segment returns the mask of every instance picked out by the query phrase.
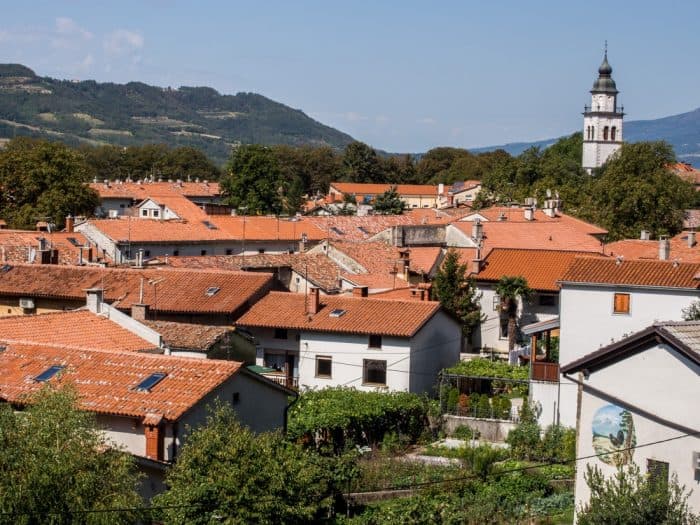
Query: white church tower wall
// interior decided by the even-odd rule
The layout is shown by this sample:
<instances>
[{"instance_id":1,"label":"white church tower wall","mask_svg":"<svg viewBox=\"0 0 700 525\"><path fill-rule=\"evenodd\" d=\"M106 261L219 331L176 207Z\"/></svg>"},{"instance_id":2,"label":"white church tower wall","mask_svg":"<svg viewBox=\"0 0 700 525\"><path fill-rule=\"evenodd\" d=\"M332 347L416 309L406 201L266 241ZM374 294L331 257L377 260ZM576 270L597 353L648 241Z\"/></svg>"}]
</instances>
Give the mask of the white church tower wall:
<instances>
[{"instance_id":1,"label":"white church tower wall","mask_svg":"<svg viewBox=\"0 0 700 525\"><path fill-rule=\"evenodd\" d=\"M618 107L617 100L618 91L612 76L612 68L608 62L606 49L603 62L598 70L599 75L595 82L591 91L591 105L584 108L583 142L583 151L582 166L590 173L594 169L603 165L611 155L619 149L623 142L623 120L624 112L622 107Z\"/></svg>"}]
</instances>

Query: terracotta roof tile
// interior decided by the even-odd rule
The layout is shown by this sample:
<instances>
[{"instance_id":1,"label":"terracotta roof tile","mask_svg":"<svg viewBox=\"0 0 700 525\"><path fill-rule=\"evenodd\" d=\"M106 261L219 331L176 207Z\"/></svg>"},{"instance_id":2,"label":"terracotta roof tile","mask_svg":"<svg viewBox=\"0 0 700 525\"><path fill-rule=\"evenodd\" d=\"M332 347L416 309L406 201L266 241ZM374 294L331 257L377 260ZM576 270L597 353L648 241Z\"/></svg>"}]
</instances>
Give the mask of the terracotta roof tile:
<instances>
[{"instance_id":1,"label":"terracotta roof tile","mask_svg":"<svg viewBox=\"0 0 700 525\"><path fill-rule=\"evenodd\" d=\"M149 197L160 195L181 195L187 197L216 197L220 195L220 188L218 182L183 182L179 184L175 182L144 182L140 184L135 182L126 182L112 181L107 184L101 183L91 183L89 186L99 194L101 198L130 198L139 201Z\"/></svg>"},{"instance_id":2,"label":"terracotta roof tile","mask_svg":"<svg viewBox=\"0 0 700 525\"><path fill-rule=\"evenodd\" d=\"M482 270L473 277L478 281L497 282L502 276L523 276L532 290L558 292L559 288L558 283L575 257L586 254L581 252L546 250L506 249L497 248L492 250L484 262Z\"/></svg>"},{"instance_id":3,"label":"terracotta roof tile","mask_svg":"<svg viewBox=\"0 0 700 525\"><path fill-rule=\"evenodd\" d=\"M156 331L161 335L166 346L171 349L190 349L205 352L207 351L227 334L233 332L232 327L163 321L146 320L141 322Z\"/></svg>"},{"instance_id":4,"label":"terracotta roof tile","mask_svg":"<svg viewBox=\"0 0 700 525\"><path fill-rule=\"evenodd\" d=\"M58 264L78 264L80 250L79 246L87 246L88 242L81 233L53 232L42 232L26 230L16 230L0 229L0 262L9 264L26 263L38 264L41 262L38 252L40 238L46 239L50 248L58 251ZM86 261L89 253L84 249L83 254Z\"/></svg>"},{"instance_id":5,"label":"terracotta roof tile","mask_svg":"<svg viewBox=\"0 0 700 525\"><path fill-rule=\"evenodd\" d=\"M26 297L49 297L82 301L88 288L104 288L106 301L121 309L130 309L132 305L139 302L139 294L143 281L144 301L154 311L178 313L197 313L232 314L267 291L272 282L272 274L252 272L240 272L217 270L159 269L126 269L46 265L15 265L0 274L0 295ZM208 288L219 288L212 295L207 294Z\"/></svg>"},{"instance_id":6,"label":"terracotta roof tile","mask_svg":"<svg viewBox=\"0 0 700 525\"><path fill-rule=\"evenodd\" d=\"M77 311L52 313L24 316L15 316L0 318L0 341L8 343L40 345L53 348L84 350L105 350L134 352L143 351L157 351L158 349L152 344L107 318L93 313L87 310L75 310Z\"/></svg>"},{"instance_id":7,"label":"terracotta roof tile","mask_svg":"<svg viewBox=\"0 0 700 525\"><path fill-rule=\"evenodd\" d=\"M438 185L396 184L356 183L334 182L330 184L331 189L334 189L343 194L368 195L378 195L383 193L395 186L398 194L408 196L437 196L438 192Z\"/></svg>"},{"instance_id":8,"label":"terracotta roof tile","mask_svg":"<svg viewBox=\"0 0 700 525\"><path fill-rule=\"evenodd\" d=\"M280 292L271 292L254 306L236 323L242 326L297 329L307 331L364 334L374 334L403 337L411 337L434 315L441 309L439 303L431 301L401 301L340 296L321 296L319 312L313 315L305 314L305 295ZM338 317L331 317L330 312L343 309L346 312Z\"/></svg>"},{"instance_id":9,"label":"terracotta roof tile","mask_svg":"<svg viewBox=\"0 0 700 525\"><path fill-rule=\"evenodd\" d=\"M621 255L626 259L645 259L658 260L659 252L659 240L652 240L626 239L605 245L605 253L615 256ZM700 262L700 236L697 241L692 247L688 245L688 232L683 232L669 239L670 245L669 259L687 262Z\"/></svg>"},{"instance_id":10,"label":"terracotta roof tile","mask_svg":"<svg viewBox=\"0 0 700 525\"><path fill-rule=\"evenodd\" d=\"M694 278L700 269L700 263L679 263L671 261L625 260L621 261L614 258L605 259L589 257L576 257L568 269L561 278L562 283L600 284L628 286L659 287L694 289L700 288L700 282Z\"/></svg>"},{"instance_id":11,"label":"terracotta roof tile","mask_svg":"<svg viewBox=\"0 0 700 525\"><path fill-rule=\"evenodd\" d=\"M52 348L40 345L11 345L0 354L0 398L10 402L26 402L26 397L42 389L43 383L35 381L34 377L54 365L65 366L64 370L49 381L54 384L74 384L77 391L81 408L93 412L142 418L150 414L161 414L166 420L175 421L217 387L238 372L243 364L238 362L145 354L124 353L94 350L73 350ZM167 375L148 392L137 391L136 386L153 373L162 373Z\"/></svg>"}]
</instances>

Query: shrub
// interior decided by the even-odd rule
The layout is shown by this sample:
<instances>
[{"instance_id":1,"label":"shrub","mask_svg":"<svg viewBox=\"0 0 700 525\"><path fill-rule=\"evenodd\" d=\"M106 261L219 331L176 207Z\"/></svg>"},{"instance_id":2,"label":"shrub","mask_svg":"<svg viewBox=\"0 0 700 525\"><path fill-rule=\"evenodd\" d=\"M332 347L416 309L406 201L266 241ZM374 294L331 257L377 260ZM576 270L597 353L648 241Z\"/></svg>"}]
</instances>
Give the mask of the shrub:
<instances>
[{"instance_id":1,"label":"shrub","mask_svg":"<svg viewBox=\"0 0 700 525\"><path fill-rule=\"evenodd\" d=\"M418 395L405 392L364 392L352 388L339 387L304 392L289 411L288 437L318 446L329 445L337 452L352 444L365 445L376 445L382 441L388 432L394 432L402 442L414 443L428 427L428 403L426 399Z\"/></svg>"},{"instance_id":2,"label":"shrub","mask_svg":"<svg viewBox=\"0 0 700 525\"><path fill-rule=\"evenodd\" d=\"M491 405L488 396L482 394L479 398L476 408L476 417L485 418L491 418L492 416Z\"/></svg>"},{"instance_id":3,"label":"shrub","mask_svg":"<svg viewBox=\"0 0 700 525\"><path fill-rule=\"evenodd\" d=\"M530 460L535 458L539 455L540 441L540 426L536 423L527 421L523 421L514 429L509 432L506 442L510 445L511 453L514 458Z\"/></svg>"},{"instance_id":4,"label":"shrub","mask_svg":"<svg viewBox=\"0 0 700 525\"><path fill-rule=\"evenodd\" d=\"M508 454L506 450L493 447L489 445L484 444L476 447L472 447L468 446L461 449L463 463L469 470L484 480L492 471L495 463L506 458Z\"/></svg>"},{"instance_id":5,"label":"shrub","mask_svg":"<svg viewBox=\"0 0 700 525\"><path fill-rule=\"evenodd\" d=\"M569 461L575 459L575 450L576 440L575 429L571 428L567 428L560 425L550 425L546 430L541 442L540 459L556 461Z\"/></svg>"},{"instance_id":6,"label":"shrub","mask_svg":"<svg viewBox=\"0 0 700 525\"><path fill-rule=\"evenodd\" d=\"M469 440L474 439L478 439L479 432L466 425L461 425L456 427L452 433L452 437L458 439Z\"/></svg>"}]
</instances>

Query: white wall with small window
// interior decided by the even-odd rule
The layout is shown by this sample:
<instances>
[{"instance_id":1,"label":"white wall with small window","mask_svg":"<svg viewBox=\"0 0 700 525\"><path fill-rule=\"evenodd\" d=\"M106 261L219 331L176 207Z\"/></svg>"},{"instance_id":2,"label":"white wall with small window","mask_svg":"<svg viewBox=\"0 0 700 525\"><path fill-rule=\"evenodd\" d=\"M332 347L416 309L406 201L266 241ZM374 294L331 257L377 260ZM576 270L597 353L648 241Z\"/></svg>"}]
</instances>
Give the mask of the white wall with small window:
<instances>
[{"instance_id":1,"label":"white wall with small window","mask_svg":"<svg viewBox=\"0 0 700 525\"><path fill-rule=\"evenodd\" d=\"M560 294L560 339L559 360L562 365L572 362L601 347L620 340L625 336L645 328L657 321L682 321L682 310L700 298L698 290L674 288L618 286L608 286L589 284L562 283ZM576 425L576 385L562 376L559 386L559 411L561 423L572 427Z\"/></svg>"},{"instance_id":2,"label":"white wall with small window","mask_svg":"<svg viewBox=\"0 0 700 525\"><path fill-rule=\"evenodd\" d=\"M697 401L700 397L700 367L664 343L657 343L627 357L614 361L603 368L584 373L573 373L572 377L582 384L581 406L577 440L577 456L589 458L577 464L575 492L577 506L589 501L590 491L584 479L587 465L598 468L608 477L616 473L615 461L636 463L642 474L667 479L675 473L679 483L692 492L688 501L695 513L700 512L700 452L700 412L697 408ZM629 448L630 442L633 450L596 457L590 457L602 453ZM590 351L597 350L597 346L591 346Z\"/></svg>"}]
</instances>

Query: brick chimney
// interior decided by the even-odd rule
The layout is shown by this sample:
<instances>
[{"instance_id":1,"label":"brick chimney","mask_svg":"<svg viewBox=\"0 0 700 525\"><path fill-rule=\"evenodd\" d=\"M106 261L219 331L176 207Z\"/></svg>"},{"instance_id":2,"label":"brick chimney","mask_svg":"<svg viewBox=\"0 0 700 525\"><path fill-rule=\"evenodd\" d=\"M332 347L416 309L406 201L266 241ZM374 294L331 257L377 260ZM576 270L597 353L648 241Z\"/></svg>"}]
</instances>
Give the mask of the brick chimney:
<instances>
[{"instance_id":1,"label":"brick chimney","mask_svg":"<svg viewBox=\"0 0 700 525\"><path fill-rule=\"evenodd\" d=\"M320 304L319 301L319 289L316 287L310 287L308 293L306 297L306 313L313 315L318 313Z\"/></svg>"},{"instance_id":2,"label":"brick chimney","mask_svg":"<svg viewBox=\"0 0 700 525\"><path fill-rule=\"evenodd\" d=\"M148 319L149 309L149 304L134 303L136 304L132 304L131 311L131 317L135 320L140 321L144 321Z\"/></svg>"},{"instance_id":3,"label":"brick chimney","mask_svg":"<svg viewBox=\"0 0 700 525\"><path fill-rule=\"evenodd\" d=\"M353 296L356 297L368 297L368 287L366 286L355 286L353 289Z\"/></svg>"},{"instance_id":4,"label":"brick chimney","mask_svg":"<svg viewBox=\"0 0 700 525\"><path fill-rule=\"evenodd\" d=\"M71 215L68 215L65 220L65 231L68 233L72 233L74 232L75 220Z\"/></svg>"}]
</instances>

